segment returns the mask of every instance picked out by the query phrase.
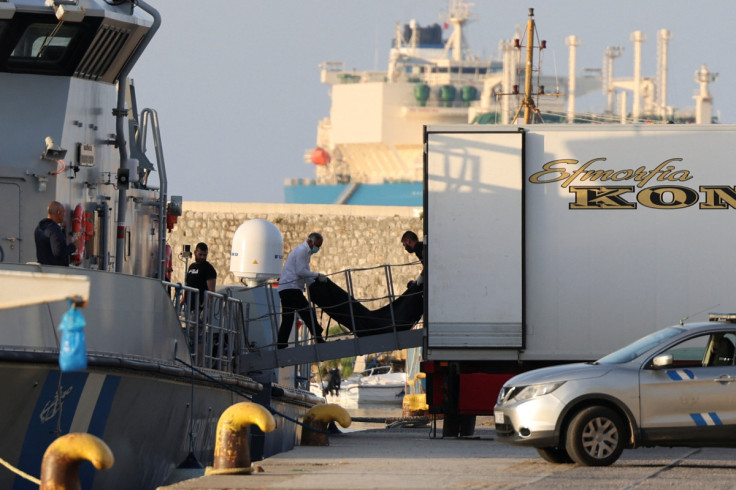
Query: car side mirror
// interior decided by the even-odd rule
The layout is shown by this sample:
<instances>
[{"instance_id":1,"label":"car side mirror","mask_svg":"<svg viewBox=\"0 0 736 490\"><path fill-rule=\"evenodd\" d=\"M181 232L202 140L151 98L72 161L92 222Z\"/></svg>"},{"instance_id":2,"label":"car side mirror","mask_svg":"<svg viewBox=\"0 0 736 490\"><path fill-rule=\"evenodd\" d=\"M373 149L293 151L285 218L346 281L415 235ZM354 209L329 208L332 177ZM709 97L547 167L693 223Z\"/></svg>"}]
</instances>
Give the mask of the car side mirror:
<instances>
[{"instance_id":1,"label":"car side mirror","mask_svg":"<svg viewBox=\"0 0 736 490\"><path fill-rule=\"evenodd\" d=\"M662 369L671 366L673 363L673 356L670 354L663 354L654 358L652 362L652 367L655 369Z\"/></svg>"}]
</instances>

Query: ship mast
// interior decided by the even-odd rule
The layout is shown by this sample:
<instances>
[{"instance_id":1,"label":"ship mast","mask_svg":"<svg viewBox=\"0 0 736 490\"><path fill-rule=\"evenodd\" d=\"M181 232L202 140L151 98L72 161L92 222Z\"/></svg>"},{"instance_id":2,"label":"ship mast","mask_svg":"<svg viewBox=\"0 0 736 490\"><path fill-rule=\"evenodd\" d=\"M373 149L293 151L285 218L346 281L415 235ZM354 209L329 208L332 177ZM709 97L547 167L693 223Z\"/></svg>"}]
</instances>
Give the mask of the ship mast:
<instances>
[{"instance_id":1,"label":"ship mast","mask_svg":"<svg viewBox=\"0 0 736 490\"><path fill-rule=\"evenodd\" d=\"M534 102L532 96L535 95L532 91L532 79L534 71L533 64L534 39L535 25L533 8L529 8L529 18L527 24L527 34L526 57L524 93L521 103L512 123L516 123L523 107L524 111L524 124L528 124L532 121L533 113L540 117L539 111ZM522 47L520 39L514 39L515 47L519 49ZM546 48L546 41L541 41L539 48L540 50ZM540 86L540 94L542 89Z\"/></svg>"},{"instance_id":2,"label":"ship mast","mask_svg":"<svg viewBox=\"0 0 736 490\"><path fill-rule=\"evenodd\" d=\"M524 108L524 123L527 124L531 122L531 114L534 107L534 103L531 97L532 84L534 37L535 22L533 17L534 13L533 8L529 8L529 17L527 25L528 38L527 39L526 61L525 76L525 83L523 104Z\"/></svg>"}]
</instances>

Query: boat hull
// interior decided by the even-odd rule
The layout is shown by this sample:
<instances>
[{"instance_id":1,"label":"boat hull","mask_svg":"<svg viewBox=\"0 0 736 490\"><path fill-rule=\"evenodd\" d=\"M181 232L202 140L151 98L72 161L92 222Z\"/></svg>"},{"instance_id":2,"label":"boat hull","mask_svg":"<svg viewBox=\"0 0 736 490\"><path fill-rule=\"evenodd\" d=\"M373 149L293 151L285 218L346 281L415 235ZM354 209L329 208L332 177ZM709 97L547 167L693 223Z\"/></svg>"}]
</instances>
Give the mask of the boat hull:
<instances>
[{"instance_id":1,"label":"boat hull","mask_svg":"<svg viewBox=\"0 0 736 490\"><path fill-rule=\"evenodd\" d=\"M87 432L100 438L108 444L116 459L113 467L104 471L95 471L91 464L84 463L80 467L81 488L110 489L152 489L163 483L191 451L202 465L212 464L216 425L221 414L228 406L260 394L236 384L226 387L198 380L194 384L184 375L153 375L120 370L90 368L86 372L63 373L53 364L2 362L0 366L0 386L4 393L13 394L0 399L0 431L3 435L0 450L3 458L30 475L39 476L43 454L49 444L60 435L72 432ZM251 458L254 445L260 459L290 449L296 443L299 433L297 426L276 414L277 430L264 436L250 434ZM284 394L282 402L273 398L270 407L279 413L295 419L303 417L310 404L298 402L299 395ZM35 489L36 485L7 471L0 473L0 488Z\"/></svg>"}]
</instances>

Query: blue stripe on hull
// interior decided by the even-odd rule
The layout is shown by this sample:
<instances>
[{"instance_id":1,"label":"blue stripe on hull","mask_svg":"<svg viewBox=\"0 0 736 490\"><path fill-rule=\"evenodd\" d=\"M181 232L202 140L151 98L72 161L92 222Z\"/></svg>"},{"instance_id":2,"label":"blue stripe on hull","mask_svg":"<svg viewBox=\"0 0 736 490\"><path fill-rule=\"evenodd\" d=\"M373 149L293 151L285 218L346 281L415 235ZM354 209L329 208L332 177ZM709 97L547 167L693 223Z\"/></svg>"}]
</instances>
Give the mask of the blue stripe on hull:
<instances>
[{"instance_id":1,"label":"blue stripe on hull","mask_svg":"<svg viewBox=\"0 0 736 490\"><path fill-rule=\"evenodd\" d=\"M30 475L39 476L42 459L47 447L58 437L68 433L78 409L84 409L78 405L90 374L83 372L61 374L60 370L50 370L42 387L26 432L18 467ZM96 401L87 432L102 438L120 379L120 376L106 376L103 386ZM94 468L88 464L82 464L79 472L82 488L91 488L95 472ZM37 490L38 486L23 478L16 476L12 490Z\"/></svg>"},{"instance_id":2,"label":"blue stripe on hull","mask_svg":"<svg viewBox=\"0 0 736 490\"><path fill-rule=\"evenodd\" d=\"M60 370L50 370L47 375L27 429L18 466L22 470L34 476L40 475L41 463L45 450L58 436L66 433L70 426L88 373L65 373L60 386ZM16 477L13 490L37 490L37 485L22 478Z\"/></svg>"}]
</instances>

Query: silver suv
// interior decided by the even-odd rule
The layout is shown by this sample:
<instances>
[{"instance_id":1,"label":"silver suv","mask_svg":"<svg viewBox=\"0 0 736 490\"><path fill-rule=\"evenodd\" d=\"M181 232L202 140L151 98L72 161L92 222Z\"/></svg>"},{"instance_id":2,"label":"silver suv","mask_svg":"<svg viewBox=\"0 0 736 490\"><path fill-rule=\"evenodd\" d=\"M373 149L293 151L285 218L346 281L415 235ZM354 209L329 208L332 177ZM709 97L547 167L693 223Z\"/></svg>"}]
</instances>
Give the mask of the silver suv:
<instances>
[{"instance_id":1,"label":"silver suv","mask_svg":"<svg viewBox=\"0 0 736 490\"><path fill-rule=\"evenodd\" d=\"M736 447L736 367L734 363L734 347L736 343L736 314L710 314L710 322L672 326L649 335L595 362L563 365L534 370L515 376L503 385L494 412L497 440L511 444L535 447L542 458L553 463L576 463L589 466L605 466L617 461L624 448L650 446Z\"/></svg>"}]
</instances>

